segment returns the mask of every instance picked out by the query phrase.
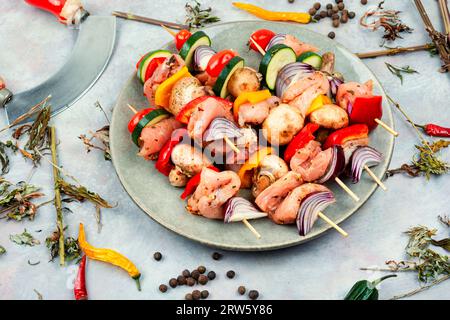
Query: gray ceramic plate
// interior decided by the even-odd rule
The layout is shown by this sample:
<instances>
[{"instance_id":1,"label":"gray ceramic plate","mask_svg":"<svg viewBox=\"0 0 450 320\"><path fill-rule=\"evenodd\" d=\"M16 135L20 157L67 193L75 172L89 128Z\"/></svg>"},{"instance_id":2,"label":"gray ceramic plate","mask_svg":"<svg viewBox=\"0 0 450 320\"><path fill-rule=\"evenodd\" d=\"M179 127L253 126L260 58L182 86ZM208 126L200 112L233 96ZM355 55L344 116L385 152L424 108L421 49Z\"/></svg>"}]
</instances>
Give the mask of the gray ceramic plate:
<instances>
[{"instance_id":1,"label":"gray ceramic plate","mask_svg":"<svg viewBox=\"0 0 450 320\"><path fill-rule=\"evenodd\" d=\"M127 103L144 108L148 103L142 93L142 85L134 74L126 83L115 106L111 125L111 149L114 166L125 189L140 208L152 218L165 227L187 238L212 246L231 250L250 251L269 250L287 247L303 243L317 237L331 228L319 218L310 233L304 237L299 236L295 226L279 226L266 219L253 220L252 223L262 236L259 240L241 223L227 224L192 215L185 211L185 202L178 198L183 190L172 187L165 176L156 171L152 162L148 162L136 155L139 150L132 142L127 129L127 124L131 116ZM361 60L337 43L323 36L297 25L265 22L248 21L222 24L209 27L204 30L210 37L216 50L231 48L237 50L249 66L257 68L261 55L248 51L246 45L249 35L254 31L261 28L267 28L279 33L293 34L303 41L317 46L322 52L331 51L336 55L336 69L342 73L347 81L351 80L363 82L369 79L374 80L374 93L385 96L383 101L387 101L384 90L374 75ZM348 218L362 206L376 189L377 185L365 174L357 185L351 185L350 181L344 180L362 199L357 204L333 182L328 185L336 196L337 202L326 209L325 213L338 224ZM384 154L384 161L373 170L380 178L386 170L390 161L394 143L394 138L380 127L370 134L371 145ZM392 113L386 105L384 109L383 121L393 127ZM174 50L173 45L168 45L169 49Z\"/></svg>"}]
</instances>

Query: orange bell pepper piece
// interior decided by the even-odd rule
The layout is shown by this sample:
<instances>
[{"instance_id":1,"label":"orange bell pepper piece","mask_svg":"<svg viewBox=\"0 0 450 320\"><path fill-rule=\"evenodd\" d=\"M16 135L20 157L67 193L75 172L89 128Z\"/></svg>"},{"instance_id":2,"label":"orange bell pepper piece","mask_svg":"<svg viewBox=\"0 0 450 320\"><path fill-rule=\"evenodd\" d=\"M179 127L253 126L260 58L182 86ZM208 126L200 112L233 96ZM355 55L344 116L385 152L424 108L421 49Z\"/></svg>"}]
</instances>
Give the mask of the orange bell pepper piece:
<instances>
[{"instance_id":1,"label":"orange bell pepper piece","mask_svg":"<svg viewBox=\"0 0 450 320\"><path fill-rule=\"evenodd\" d=\"M238 172L238 175L241 181L241 188L248 188L251 186L251 182L249 182L248 176L248 172L258 167L258 166L260 162L264 157L273 153L274 153L274 149L270 147L265 147L252 154L250 157L244 164L240 169Z\"/></svg>"},{"instance_id":2,"label":"orange bell pepper piece","mask_svg":"<svg viewBox=\"0 0 450 320\"><path fill-rule=\"evenodd\" d=\"M240 106L248 102L252 104L255 104L265 100L271 97L272 96L269 90L259 90L261 91L249 92L244 92L239 95L234 102L233 109L233 114L235 119L237 120Z\"/></svg>"},{"instance_id":3,"label":"orange bell pepper piece","mask_svg":"<svg viewBox=\"0 0 450 320\"><path fill-rule=\"evenodd\" d=\"M155 101L156 105L164 108L168 108L171 95L172 88L173 88L176 82L183 78L192 76L189 72L187 67L185 66L176 73L170 77L160 84L156 91L155 96Z\"/></svg>"},{"instance_id":4,"label":"orange bell pepper piece","mask_svg":"<svg viewBox=\"0 0 450 320\"><path fill-rule=\"evenodd\" d=\"M313 112L321 108L325 105L330 104L332 104L332 102L330 98L328 96L324 95L318 95L313 101L307 111L306 116L307 116Z\"/></svg>"}]
</instances>

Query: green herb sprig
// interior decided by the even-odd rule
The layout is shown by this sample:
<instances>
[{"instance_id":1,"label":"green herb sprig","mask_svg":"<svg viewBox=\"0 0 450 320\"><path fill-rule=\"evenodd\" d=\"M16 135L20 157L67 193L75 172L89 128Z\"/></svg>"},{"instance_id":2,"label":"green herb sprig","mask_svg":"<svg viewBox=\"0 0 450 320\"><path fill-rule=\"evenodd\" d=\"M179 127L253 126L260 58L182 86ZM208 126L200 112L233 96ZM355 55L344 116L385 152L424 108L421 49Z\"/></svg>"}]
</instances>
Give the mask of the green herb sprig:
<instances>
[{"instance_id":1,"label":"green herb sprig","mask_svg":"<svg viewBox=\"0 0 450 320\"><path fill-rule=\"evenodd\" d=\"M70 237L64 239L65 244L64 248L65 252L65 260L70 262L71 261L75 261L81 259L81 248L79 247L77 239ZM59 256L59 240L60 234L58 230L55 230L45 241L46 245L50 250L50 261L52 261ZM66 227L63 229L65 230L68 228Z\"/></svg>"},{"instance_id":2,"label":"green herb sprig","mask_svg":"<svg viewBox=\"0 0 450 320\"><path fill-rule=\"evenodd\" d=\"M5 180L0 180L0 219L12 219L18 221L20 221L26 218L33 220L39 207L44 204L37 205L30 201L44 196L44 193L39 192L40 188L22 181L14 185L10 182Z\"/></svg>"},{"instance_id":3,"label":"green herb sprig","mask_svg":"<svg viewBox=\"0 0 450 320\"><path fill-rule=\"evenodd\" d=\"M202 8L201 3L196 0L185 3L186 18L185 23L191 28L199 28L212 23L219 22L220 18L216 16L211 15L212 8L210 7L206 8Z\"/></svg>"},{"instance_id":4,"label":"green herb sprig","mask_svg":"<svg viewBox=\"0 0 450 320\"><path fill-rule=\"evenodd\" d=\"M401 82L402 85L403 83L403 75L404 73L409 74L417 73L419 72L413 69L409 66L405 66L401 67L395 66L389 63L385 62L386 65L388 69L391 73L399 78Z\"/></svg>"},{"instance_id":5,"label":"green herb sprig","mask_svg":"<svg viewBox=\"0 0 450 320\"><path fill-rule=\"evenodd\" d=\"M24 228L24 232L20 234L18 234L10 235L10 240L15 243L19 245L35 246L40 244L40 241L36 239L25 229Z\"/></svg>"}]
</instances>

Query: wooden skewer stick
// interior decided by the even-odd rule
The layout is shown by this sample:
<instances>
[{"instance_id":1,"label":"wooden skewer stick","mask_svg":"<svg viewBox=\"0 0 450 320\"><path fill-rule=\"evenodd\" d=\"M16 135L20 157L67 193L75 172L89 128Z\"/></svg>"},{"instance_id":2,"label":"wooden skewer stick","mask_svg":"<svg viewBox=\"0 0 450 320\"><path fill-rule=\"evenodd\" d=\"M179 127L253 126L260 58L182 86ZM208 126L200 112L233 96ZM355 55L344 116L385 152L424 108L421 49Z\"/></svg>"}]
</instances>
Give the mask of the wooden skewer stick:
<instances>
[{"instance_id":1,"label":"wooden skewer stick","mask_svg":"<svg viewBox=\"0 0 450 320\"><path fill-rule=\"evenodd\" d=\"M132 105L128 104L127 103L128 108L135 114L138 112Z\"/></svg>"},{"instance_id":2,"label":"wooden skewer stick","mask_svg":"<svg viewBox=\"0 0 450 320\"><path fill-rule=\"evenodd\" d=\"M252 42L256 47L260 53L264 56L266 53L266 51L252 38L250 38L250 42L251 40Z\"/></svg>"},{"instance_id":3,"label":"wooden skewer stick","mask_svg":"<svg viewBox=\"0 0 450 320\"><path fill-rule=\"evenodd\" d=\"M260 239L261 237L261 236L253 226L249 223L247 219L243 219L242 221L247 228L256 236L256 238Z\"/></svg>"},{"instance_id":4,"label":"wooden skewer stick","mask_svg":"<svg viewBox=\"0 0 450 320\"><path fill-rule=\"evenodd\" d=\"M240 151L235 145L229 138L225 136L224 139L225 141L236 154L239 154L240 152Z\"/></svg>"},{"instance_id":5,"label":"wooden skewer stick","mask_svg":"<svg viewBox=\"0 0 450 320\"><path fill-rule=\"evenodd\" d=\"M174 37L176 37L176 33L164 25L162 24L160 24L161 27L170 34Z\"/></svg>"},{"instance_id":6,"label":"wooden skewer stick","mask_svg":"<svg viewBox=\"0 0 450 320\"><path fill-rule=\"evenodd\" d=\"M387 187L384 184L374 173L366 164L364 167L364 168L374 181L385 191L387 191Z\"/></svg>"},{"instance_id":7,"label":"wooden skewer stick","mask_svg":"<svg viewBox=\"0 0 450 320\"><path fill-rule=\"evenodd\" d=\"M345 237L349 236L348 235L348 233L341 228L330 219L324 214L322 212L318 212L318 216L330 225L337 231L342 235Z\"/></svg>"},{"instance_id":8,"label":"wooden skewer stick","mask_svg":"<svg viewBox=\"0 0 450 320\"><path fill-rule=\"evenodd\" d=\"M150 18L136 15L131 13L117 11L113 11L112 14L113 15L120 18L146 23L158 26L162 24L170 28L178 30L186 29L189 30L189 26L187 25L164 21Z\"/></svg>"},{"instance_id":9,"label":"wooden skewer stick","mask_svg":"<svg viewBox=\"0 0 450 320\"><path fill-rule=\"evenodd\" d=\"M380 125L383 128L391 134L396 137L400 134L385 123L379 119L377 119L377 118L373 120Z\"/></svg>"},{"instance_id":10,"label":"wooden skewer stick","mask_svg":"<svg viewBox=\"0 0 450 320\"><path fill-rule=\"evenodd\" d=\"M359 202L360 200L360 198L348 187L345 184L340 178L336 177L335 180L342 189L347 192L347 193L355 202Z\"/></svg>"}]
</instances>

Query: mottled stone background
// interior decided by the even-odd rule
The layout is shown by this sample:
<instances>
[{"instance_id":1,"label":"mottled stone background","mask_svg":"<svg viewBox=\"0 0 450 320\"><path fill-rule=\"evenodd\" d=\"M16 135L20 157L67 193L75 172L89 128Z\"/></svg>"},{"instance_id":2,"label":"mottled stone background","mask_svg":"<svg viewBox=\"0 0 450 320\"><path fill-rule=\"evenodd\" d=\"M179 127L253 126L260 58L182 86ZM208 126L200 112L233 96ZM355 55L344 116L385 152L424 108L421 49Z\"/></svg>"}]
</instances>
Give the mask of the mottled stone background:
<instances>
[{"instance_id":1,"label":"mottled stone background","mask_svg":"<svg viewBox=\"0 0 450 320\"><path fill-rule=\"evenodd\" d=\"M157 289L159 284L178 274L185 268L191 269L201 264L216 271L218 278L206 286L213 299L242 299L235 291L240 284L259 290L262 299L341 299L354 282L360 279L379 277L377 273L359 271L359 267L381 265L388 259L402 259L407 237L401 233L411 226L419 224L440 228L440 236L448 236L448 231L437 222L436 215L450 213L448 202L450 183L448 177L433 178L429 181L398 176L387 180L388 192L379 191L353 216L342 225L351 236L344 240L337 232L329 232L319 239L298 247L273 252L253 253L225 252L222 261L211 260L212 249L187 240L163 228L138 209L122 188L110 162L105 162L101 153L94 151L88 155L77 136L106 124L105 116L93 106L96 99L101 102L110 117L113 106L123 84L132 71L138 58L148 50L157 48L170 40L170 36L157 27L118 19L115 52L105 72L93 88L69 110L57 116L54 121L60 138L59 163L88 187L98 192L111 202L119 204L116 208L103 211L103 231L97 235L93 207L89 204L70 204L74 213L65 215L69 235L77 236L77 223L83 220L92 243L117 249L132 259L142 271L143 292L138 292L126 273L103 263L89 262L87 277L89 293L92 299L143 299L182 298L189 289L184 287L161 294ZM2 1L0 13L0 74L6 79L10 89L19 92L39 84L57 71L68 57L77 34L57 23L52 16L28 6L22 1ZM19 246L9 241L9 234L22 232L24 227L42 242L55 229L55 213L52 205L41 209L35 221L21 223L0 221L0 242L9 252L0 258L0 299L36 299L35 289L42 293L45 299L73 299L72 283L77 267L60 268L57 262L48 263L49 252L43 244L32 248ZM450 76L437 72L441 61L425 52L406 55L368 60L367 64L379 78L387 91L404 106L419 124L434 120L450 126L449 108ZM92 14L107 15L113 10L126 11L161 19L183 21L185 0L158 1L127 1L85 0L85 6ZM356 19L336 30L336 40L355 52L378 50L382 34L361 30ZM385 7L402 10L405 23L414 27L414 32L397 41L395 45L417 45L429 41L412 1L386 1ZM397 140L391 167L397 167L411 158L417 138L395 110L396 125L400 135ZM413 273L405 273L382 284L380 297L385 299L420 286ZM256 18L233 8L230 1L203 1L205 5L213 5L214 11L224 21L251 20ZM52 195L51 167L44 161L32 177L31 182L42 187L50 199ZM250 1L277 10L307 10L315 1L298 1L289 5L287 0L269 1ZM17 155L12 162L13 169L6 177L13 181L26 180L32 166ZM420 73L405 76L404 85L384 67L385 60L397 65L409 65ZM448 282L414 297L418 299L450 299ZM441 21L434 1L424 1L432 21L441 29ZM316 24L305 26L324 35L332 30L331 20ZM357 0L346 1L346 6L360 14L366 9ZM160 262L153 261L153 251L161 251L165 258ZM225 271L234 269L238 275L232 280L225 279ZM31 267L28 261L41 263ZM8 139L6 132L0 139ZM2 114L0 124L6 120ZM373 6L377 1L368 1Z\"/></svg>"}]
</instances>

